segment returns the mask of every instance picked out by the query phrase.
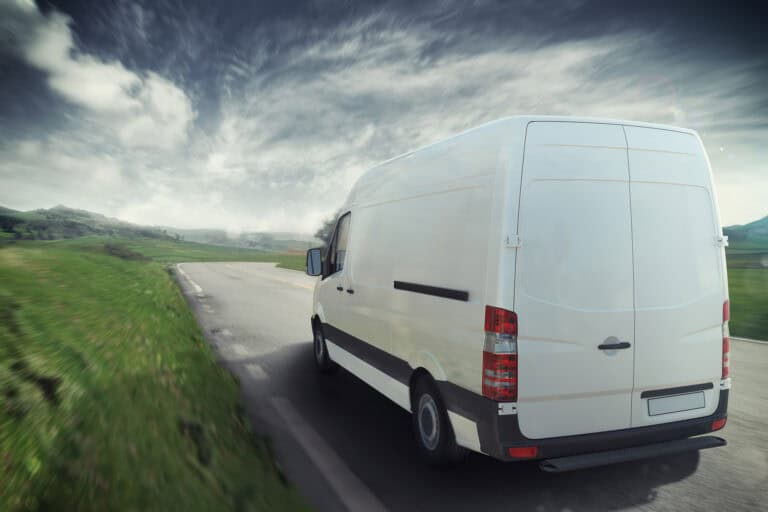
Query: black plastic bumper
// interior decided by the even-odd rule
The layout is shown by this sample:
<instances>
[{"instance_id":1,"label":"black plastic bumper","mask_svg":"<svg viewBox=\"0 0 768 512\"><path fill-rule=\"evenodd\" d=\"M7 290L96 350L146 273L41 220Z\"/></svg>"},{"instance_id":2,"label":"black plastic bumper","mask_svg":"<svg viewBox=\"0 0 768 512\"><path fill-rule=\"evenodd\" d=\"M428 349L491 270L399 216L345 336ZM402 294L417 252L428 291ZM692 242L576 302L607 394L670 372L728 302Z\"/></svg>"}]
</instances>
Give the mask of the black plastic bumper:
<instances>
[{"instance_id":1,"label":"black plastic bumper","mask_svg":"<svg viewBox=\"0 0 768 512\"><path fill-rule=\"evenodd\" d=\"M517 415L498 415L498 403L447 382L439 382L438 386L449 409L468 418L477 423L481 451L493 457L505 461L520 460L509 456L508 449L514 447L537 446L536 459L548 459L600 452L606 452L685 439L699 435L711 433L713 420L726 417L729 390L721 390L718 407L712 415L700 418L656 425L590 434L542 439L528 439L520 431Z\"/></svg>"},{"instance_id":2,"label":"black plastic bumper","mask_svg":"<svg viewBox=\"0 0 768 512\"><path fill-rule=\"evenodd\" d=\"M713 436L702 436L693 438L670 441L603 452L599 452L542 460L538 466L543 470L549 472L564 472L617 463L675 454L704 449L723 446L727 444L724 439Z\"/></svg>"}]
</instances>

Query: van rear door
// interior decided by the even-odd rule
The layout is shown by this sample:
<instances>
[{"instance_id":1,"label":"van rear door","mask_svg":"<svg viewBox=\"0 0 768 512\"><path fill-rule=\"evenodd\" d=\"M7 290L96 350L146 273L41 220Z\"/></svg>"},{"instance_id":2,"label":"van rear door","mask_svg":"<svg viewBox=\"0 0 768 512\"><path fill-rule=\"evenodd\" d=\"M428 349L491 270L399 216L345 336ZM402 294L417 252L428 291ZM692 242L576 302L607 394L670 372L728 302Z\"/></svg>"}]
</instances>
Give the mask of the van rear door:
<instances>
[{"instance_id":1,"label":"van rear door","mask_svg":"<svg viewBox=\"0 0 768 512\"><path fill-rule=\"evenodd\" d=\"M724 251L716 241L721 232L707 159L698 138L689 133L649 128L626 126L630 174L635 276L636 332L632 427L687 419L712 414L718 405L721 372L723 303L727 297L725 281Z\"/></svg>"},{"instance_id":2,"label":"van rear door","mask_svg":"<svg viewBox=\"0 0 768 512\"><path fill-rule=\"evenodd\" d=\"M633 267L627 147L621 125L566 122L531 122L527 130L521 188L518 232L522 246L518 249L514 308L518 316L518 419L521 431L526 437L535 439L629 428L633 384L634 344Z\"/></svg>"}]
</instances>

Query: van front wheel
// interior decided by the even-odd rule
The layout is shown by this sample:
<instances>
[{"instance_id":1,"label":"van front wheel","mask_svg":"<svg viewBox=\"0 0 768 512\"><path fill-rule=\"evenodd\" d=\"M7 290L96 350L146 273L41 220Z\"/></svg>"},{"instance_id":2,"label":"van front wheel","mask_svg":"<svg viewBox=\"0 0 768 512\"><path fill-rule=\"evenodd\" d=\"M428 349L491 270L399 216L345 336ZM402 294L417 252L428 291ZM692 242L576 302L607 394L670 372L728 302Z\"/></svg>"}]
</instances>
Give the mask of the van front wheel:
<instances>
[{"instance_id":1,"label":"van front wheel","mask_svg":"<svg viewBox=\"0 0 768 512\"><path fill-rule=\"evenodd\" d=\"M313 329L313 348L315 365L320 373L330 373L336 370L337 366L330 358L321 325L316 325Z\"/></svg>"},{"instance_id":2,"label":"van front wheel","mask_svg":"<svg viewBox=\"0 0 768 512\"><path fill-rule=\"evenodd\" d=\"M445 466L462 460L466 454L466 450L457 444L447 413L435 384L429 376L423 376L415 383L411 402L414 433L420 453L427 463L434 466Z\"/></svg>"}]
</instances>

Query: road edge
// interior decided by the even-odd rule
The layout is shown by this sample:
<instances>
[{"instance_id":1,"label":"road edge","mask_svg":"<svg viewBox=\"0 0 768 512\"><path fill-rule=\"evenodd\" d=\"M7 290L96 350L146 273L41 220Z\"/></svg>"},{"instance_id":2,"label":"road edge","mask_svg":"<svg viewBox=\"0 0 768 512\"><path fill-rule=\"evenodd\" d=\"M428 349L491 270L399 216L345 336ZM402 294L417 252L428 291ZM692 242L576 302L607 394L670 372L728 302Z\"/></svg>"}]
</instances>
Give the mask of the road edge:
<instances>
[{"instance_id":1,"label":"road edge","mask_svg":"<svg viewBox=\"0 0 768 512\"><path fill-rule=\"evenodd\" d=\"M768 341L749 339L750 338L733 337L733 336L729 339L737 341L741 341L750 343L768 345Z\"/></svg>"}]
</instances>

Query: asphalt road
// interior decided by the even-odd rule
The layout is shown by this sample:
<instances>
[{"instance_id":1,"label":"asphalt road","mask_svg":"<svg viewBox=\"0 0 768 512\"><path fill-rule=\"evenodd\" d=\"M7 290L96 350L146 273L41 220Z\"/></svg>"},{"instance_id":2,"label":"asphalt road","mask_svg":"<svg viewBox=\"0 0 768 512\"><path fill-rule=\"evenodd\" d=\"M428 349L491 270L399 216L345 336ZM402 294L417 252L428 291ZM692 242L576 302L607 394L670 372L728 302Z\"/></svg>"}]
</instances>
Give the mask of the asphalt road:
<instances>
[{"instance_id":1,"label":"asphalt road","mask_svg":"<svg viewBox=\"0 0 768 512\"><path fill-rule=\"evenodd\" d=\"M264 263L193 263L181 265L180 282L210 343L215 347L221 361L240 377L246 406L257 430L271 437L277 458L288 478L296 484L312 506L319 510L431 510L448 511L533 510L538 512L600 510L691 511L709 510L723 512L768 510L768 345L733 341L730 369L734 380L727 427L718 434L728 439L729 446L700 452L560 474L542 473L534 463L504 464L474 453L460 467L437 471L424 466L417 457L408 414L351 375L342 371L330 376L319 376L313 368L310 323L313 278Z\"/></svg>"}]
</instances>

